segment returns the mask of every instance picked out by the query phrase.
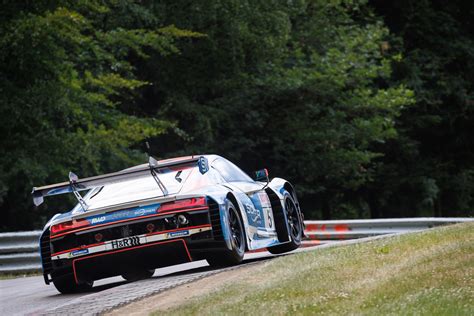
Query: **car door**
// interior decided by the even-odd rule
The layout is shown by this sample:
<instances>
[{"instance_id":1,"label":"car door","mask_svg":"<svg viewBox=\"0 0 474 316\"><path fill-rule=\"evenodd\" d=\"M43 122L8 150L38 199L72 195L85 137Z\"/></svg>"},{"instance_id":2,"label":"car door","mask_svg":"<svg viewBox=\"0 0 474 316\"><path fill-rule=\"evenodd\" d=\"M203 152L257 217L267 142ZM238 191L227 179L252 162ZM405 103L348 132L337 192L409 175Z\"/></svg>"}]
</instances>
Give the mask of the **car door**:
<instances>
[{"instance_id":1,"label":"car door","mask_svg":"<svg viewBox=\"0 0 474 316\"><path fill-rule=\"evenodd\" d=\"M252 231L251 238L256 239L274 238L276 236L274 219L270 201L264 189L264 185L251 179L248 175L230 161L220 158L213 162L213 166L227 182L226 184L232 187L240 196L239 200L242 202L246 217L247 215L248 224L253 227Z\"/></svg>"}]
</instances>

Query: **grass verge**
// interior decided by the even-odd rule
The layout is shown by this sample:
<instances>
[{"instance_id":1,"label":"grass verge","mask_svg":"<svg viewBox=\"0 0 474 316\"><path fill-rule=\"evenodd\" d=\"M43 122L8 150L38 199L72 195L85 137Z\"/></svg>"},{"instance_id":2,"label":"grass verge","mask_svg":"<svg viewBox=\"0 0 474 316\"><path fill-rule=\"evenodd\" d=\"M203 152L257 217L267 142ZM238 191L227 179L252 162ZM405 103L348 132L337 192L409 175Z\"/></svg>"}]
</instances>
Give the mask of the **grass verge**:
<instances>
[{"instance_id":1,"label":"grass verge","mask_svg":"<svg viewBox=\"0 0 474 316\"><path fill-rule=\"evenodd\" d=\"M174 308L163 311L156 311L152 315L173 314L225 314L229 315L296 314L310 315L317 314L412 315L474 315L474 223L466 223L354 245L323 249L278 258L249 270L237 281L219 286L210 294L199 296Z\"/></svg>"}]
</instances>

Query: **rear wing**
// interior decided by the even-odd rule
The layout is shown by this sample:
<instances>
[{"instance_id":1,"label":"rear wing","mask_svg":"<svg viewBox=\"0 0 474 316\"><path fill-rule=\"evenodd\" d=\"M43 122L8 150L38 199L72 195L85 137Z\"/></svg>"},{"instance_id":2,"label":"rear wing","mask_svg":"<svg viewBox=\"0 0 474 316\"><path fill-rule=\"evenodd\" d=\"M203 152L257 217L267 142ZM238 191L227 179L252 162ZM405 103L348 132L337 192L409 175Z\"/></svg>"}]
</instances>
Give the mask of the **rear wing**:
<instances>
[{"instance_id":1,"label":"rear wing","mask_svg":"<svg viewBox=\"0 0 474 316\"><path fill-rule=\"evenodd\" d=\"M160 180L157 175L161 170L182 165L197 163L200 172L204 174L208 169L208 162L205 156L191 156L190 158L168 161L159 162L151 156L149 159L149 163L140 165L117 172L80 179L72 172L69 173L69 181L40 187L34 187L32 191L34 205L38 206L43 203L45 196L49 196L70 193L74 193L79 202L85 211L87 206L78 192L108 185L140 178L152 175L163 194L167 196L167 191L165 186Z\"/></svg>"}]
</instances>

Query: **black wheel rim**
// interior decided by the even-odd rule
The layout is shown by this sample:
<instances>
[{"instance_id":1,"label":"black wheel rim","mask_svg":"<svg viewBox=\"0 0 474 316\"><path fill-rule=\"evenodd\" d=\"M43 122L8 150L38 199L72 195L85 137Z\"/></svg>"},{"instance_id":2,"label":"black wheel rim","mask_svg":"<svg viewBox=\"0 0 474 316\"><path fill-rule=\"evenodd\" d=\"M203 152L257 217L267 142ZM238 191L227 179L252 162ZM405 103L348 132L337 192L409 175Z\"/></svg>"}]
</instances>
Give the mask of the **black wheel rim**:
<instances>
[{"instance_id":1,"label":"black wheel rim","mask_svg":"<svg viewBox=\"0 0 474 316\"><path fill-rule=\"evenodd\" d=\"M243 230L242 225L238 216L235 209L231 208L229 210L229 220L232 239L232 241L234 248L240 252L243 252L244 245L243 234Z\"/></svg>"},{"instance_id":2,"label":"black wheel rim","mask_svg":"<svg viewBox=\"0 0 474 316\"><path fill-rule=\"evenodd\" d=\"M291 234L293 240L300 240L301 236L301 227L300 218L295 204L294 203L290 198L286 198L285 204L287 215L287 219Z\"/></svg>"}]
</instances>

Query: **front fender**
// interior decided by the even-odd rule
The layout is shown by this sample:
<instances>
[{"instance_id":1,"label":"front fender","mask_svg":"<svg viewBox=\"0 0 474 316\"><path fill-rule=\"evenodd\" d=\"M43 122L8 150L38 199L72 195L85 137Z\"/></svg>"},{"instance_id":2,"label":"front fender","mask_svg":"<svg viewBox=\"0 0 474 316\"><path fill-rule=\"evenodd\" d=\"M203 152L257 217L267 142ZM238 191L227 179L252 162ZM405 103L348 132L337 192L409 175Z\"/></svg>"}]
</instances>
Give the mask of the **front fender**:
<instances>
[{"instance_id":1,"label":"front fender","mask_svg":"<svg viewBox=\"0 0 474 316\"><path fill-rule=\"evenodd\" d=\"M287 190L283 187L286 185L284 184L289 182L288 181L284 179L280 178L273 178L270 182L268 186L269 187L276 193L280 200L283 200L284 196L284 192Z\"/></svg>"}]
</instances>

